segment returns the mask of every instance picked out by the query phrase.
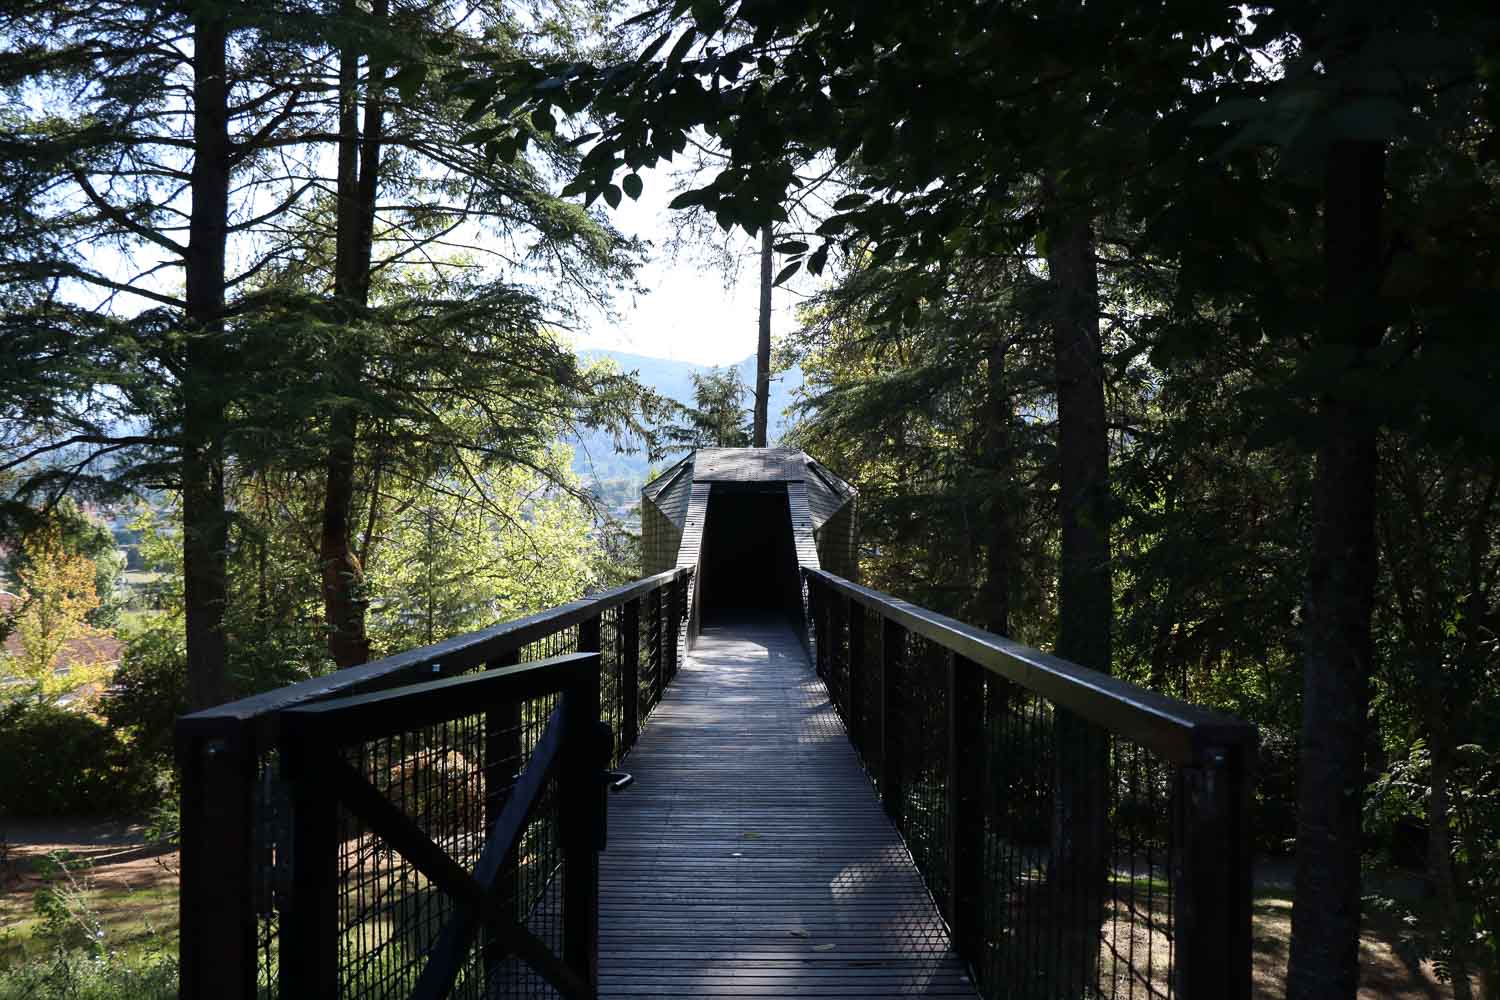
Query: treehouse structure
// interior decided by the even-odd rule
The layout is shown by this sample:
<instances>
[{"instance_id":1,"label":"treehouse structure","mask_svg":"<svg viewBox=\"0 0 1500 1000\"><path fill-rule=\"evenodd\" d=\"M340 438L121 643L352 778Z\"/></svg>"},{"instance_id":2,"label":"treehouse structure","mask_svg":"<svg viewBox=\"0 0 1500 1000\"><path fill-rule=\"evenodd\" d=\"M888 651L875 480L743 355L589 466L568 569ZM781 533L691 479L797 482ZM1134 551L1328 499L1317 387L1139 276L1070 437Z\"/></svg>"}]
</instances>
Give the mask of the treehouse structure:
<instances>
[{"instance_id":1,"label":"treehouse structure","mask_svg":"<svg viewBox=\"0 0 1500 1000\"><path fill-rule=\"evenodd\" d=\"M700 448L642 487L641 517L643 572L647 576L678 567L696 569L690 635L696 634L697 625L726 613L765 612L801 618L801 569L824 569L849 579L857 579L857 494L853 487L804 452L785 448Z\"/></svg>"}]
</instances>

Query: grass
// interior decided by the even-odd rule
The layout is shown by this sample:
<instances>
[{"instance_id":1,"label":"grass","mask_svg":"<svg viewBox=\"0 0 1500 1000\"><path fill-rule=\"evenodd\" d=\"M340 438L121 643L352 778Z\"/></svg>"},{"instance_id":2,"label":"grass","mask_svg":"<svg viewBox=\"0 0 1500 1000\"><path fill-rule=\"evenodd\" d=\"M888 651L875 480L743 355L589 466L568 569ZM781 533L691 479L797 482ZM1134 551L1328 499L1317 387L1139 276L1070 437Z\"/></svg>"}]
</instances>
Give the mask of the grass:
<instances>
[{"instance_id":1,"label":"grass","mask_svg":"<svg viewBox=\"0 0 1500 1000\"><path fill-rule=\"evenodd\" d=\"M145 962L136 962L117 956L91 956L82 950L55 952L43 959L26 965L0 971L0 1000L175 1000L178 994L178 973L175 959L170 956L161 956Z\"/></svg>"},{"instance_id":2,"label":"grass","mask_svg":"<svg viewBox=\"0 0 1500 1000\"><path fill-rule=\"evenodd\" d=\"M24 894L8 892L0 901L0 1000L171 1000L178 995L176 904L175 887L123 892L96 892L91 895L105 932L96 947L79 940L87 935L82 926L59 926L34 912L22 917L16 911L26 909L13 899Z\"/></svg>"},{"instance_id":3,"label":"grass","mask_svg":"<svg viewBox=\"0 0 1500 1000\"><path fill-rule=\"evenodd\" d=\"M159 965L164 957L175 957L178 933L178 886L176 876L161 868L148 868L154 861L136 862L139 884L125 886L114 879L104 881L94 877L84 865L73 869L71 879L63 875L44 881L34 875L23 877L0 893L0 968L11 979L20 971L50 964L60 951L99 952L114 956L116 963L133 969ZM97 945L87 940L91 933L98 934ZM8 995L0 988L0 1000Z\"/></svg>"}]
</instances>

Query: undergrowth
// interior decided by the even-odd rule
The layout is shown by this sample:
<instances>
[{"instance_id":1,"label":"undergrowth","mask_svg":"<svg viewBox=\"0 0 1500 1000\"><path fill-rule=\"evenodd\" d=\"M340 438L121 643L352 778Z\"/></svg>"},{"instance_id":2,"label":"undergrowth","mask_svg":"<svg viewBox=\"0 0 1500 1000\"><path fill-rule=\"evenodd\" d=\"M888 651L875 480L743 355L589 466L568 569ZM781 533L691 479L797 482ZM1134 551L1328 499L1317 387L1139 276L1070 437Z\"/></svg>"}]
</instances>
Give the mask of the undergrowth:
<instances>
[{"instance_id":1,"label":"undergrowth","mask_svg":"<svg viewBox=\"0 0 1500 1000\"><path fill-rule=\"evenodd\" d=\"M165 939L148 942L148 946L128 954L114 948L106 925L92 901L92 886L88 864L60 852L49 855L44 867L49 882L33 894L32 905L38 919L29 936L37 947L20 952L26 956L8 964L0 957L0 1000L173 1000L178 994L178 972L174 947ZM0 956L21 951L6 946L17 931L0 931Z\"/></svg>"}]
</instances>

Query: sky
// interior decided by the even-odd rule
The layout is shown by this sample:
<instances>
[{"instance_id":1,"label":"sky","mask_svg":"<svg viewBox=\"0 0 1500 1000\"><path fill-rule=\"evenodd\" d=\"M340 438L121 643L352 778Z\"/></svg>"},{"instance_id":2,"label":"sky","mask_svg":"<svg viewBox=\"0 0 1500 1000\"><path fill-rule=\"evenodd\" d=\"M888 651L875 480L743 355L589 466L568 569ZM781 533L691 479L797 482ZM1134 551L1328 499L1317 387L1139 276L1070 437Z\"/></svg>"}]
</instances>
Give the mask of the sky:
<instances>
[{"instance_id":1,"label":"sky","mask_svg":"<svg viewBox=\"0 0 1500 1000\"><path fill-rule=\"evenodd\" d=\"M576 332L576 347L614 350L705 365L734 364L756 353L758 314L758 263L755 246L741 230L727 243L738 256L737 279L726 289L724 274L702 253L685 253L673 258L665 248L674 231L673 212L667 206L673 195L671 174L665 170L642 171L645 189L638 203L624 197L618 209L611 210L599 201L622 232L651 242L650 263L638 274L637 283L650 290L646 295L622 297L616 304L617 320L595 312L585 318L586 327ZM772 339L795 328L795 304L802 298L797 291L782 286L773 291Z\"/></svg>"},{"instance_id":2,"label":"sky","mask_svg":"<svg viewBox=\"0 0 1500 1000\"><path fill-rule=\"evenodd\" d=\"M607 349L703 365L737 364L756 352L758 313L758 245L741 230L729 237L714 228L714 245L691 247L675 254L667 247L675 232L674 217L683 214L669 209L676 171L665 167L640 171L645 187L638 202L625 197L618 208L611 209L601 200L595 203L623 234L648 242L647 263L636 275L636 284L647 290L643 294L618 296L611 316L599 310L587 311L571 336L576 349ZM103 274L131 282L163 255L148 246L123 255L112 243L89 248L90 260ZM805 295L792 282L773 291L773 339L796 328L795 304ZM170 269L144 278L137 284L169 294L180 294L181 272ZM157 303L127 293L113 300L125 313L152 307ZM713 258L727 246L737 261L730 274ZM79 294L93 305L107 298L104 291L79 288ZM231 268L244 262L232 258ZM332 157L327 148L318 155ZM324 175L333 168L324 163Z\"/></svg>"}]
</instances>

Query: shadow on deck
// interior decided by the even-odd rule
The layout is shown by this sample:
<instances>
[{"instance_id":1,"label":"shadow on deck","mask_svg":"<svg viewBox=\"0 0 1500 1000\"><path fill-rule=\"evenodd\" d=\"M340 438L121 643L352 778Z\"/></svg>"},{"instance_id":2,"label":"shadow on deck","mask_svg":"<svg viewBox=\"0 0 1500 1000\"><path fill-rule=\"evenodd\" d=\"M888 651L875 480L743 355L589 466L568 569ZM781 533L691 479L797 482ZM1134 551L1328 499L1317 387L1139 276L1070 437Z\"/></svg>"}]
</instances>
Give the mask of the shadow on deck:
<instances>
[{"instance_id":1,"label":"shadow on deck","mask_svg":"<svg viewBox=\"0 0 1500 1000\"><path fill-rule=\"evenodd\" d=\"M884 813L820 681L789 623L763 615L720 613L709 620L626 765L637 784L611 803L608 849L601 858L600 996L619 996L974 996L974 991L904 845Z\"/></svg>"}]
</instances>

